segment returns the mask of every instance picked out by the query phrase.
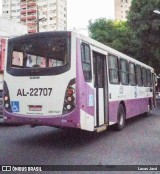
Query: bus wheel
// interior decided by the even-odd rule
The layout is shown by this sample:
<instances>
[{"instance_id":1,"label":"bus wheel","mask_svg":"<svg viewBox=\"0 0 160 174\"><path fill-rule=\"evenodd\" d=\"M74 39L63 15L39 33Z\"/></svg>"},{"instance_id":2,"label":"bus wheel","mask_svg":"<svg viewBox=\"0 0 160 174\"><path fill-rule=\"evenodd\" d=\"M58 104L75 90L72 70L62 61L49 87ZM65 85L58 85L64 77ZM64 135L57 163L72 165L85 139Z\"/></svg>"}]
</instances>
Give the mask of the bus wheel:
<instances>
[{"instance_id":1,"label":"bus wheel","mask_svg":"<svg viewBox=\"0 0 160 174\"><path fill-rule=\"evenodd\" d=\"M125 125L126 115L125 110L122 104L120 104L118 110L117 115L117 119L116 130L119 131L123 129Z\"/></svg>"},{"instance_id":2,"label":"bus wheel","mask_svg":"<svg viewBox=\"0 0 160 174\"><path fill-rule=\"evenodd\" d=\"M149 117L151 114L151 109L152 111L151 106L149 103L147 107L147 113L146 111L144 115L147 117Z\"/></svg>"}]
</instances>

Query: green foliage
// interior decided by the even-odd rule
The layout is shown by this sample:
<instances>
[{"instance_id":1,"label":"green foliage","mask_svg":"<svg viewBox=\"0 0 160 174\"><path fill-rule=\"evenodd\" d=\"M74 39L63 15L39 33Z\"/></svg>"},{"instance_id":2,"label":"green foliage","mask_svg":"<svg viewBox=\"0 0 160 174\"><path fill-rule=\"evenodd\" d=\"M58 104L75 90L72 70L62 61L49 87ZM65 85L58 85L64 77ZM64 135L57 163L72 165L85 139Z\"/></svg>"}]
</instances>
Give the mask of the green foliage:
<instances>
[{"instance_id":1,"label":"green foliage","mask_svg":"<svg viewBox=\"0 0 160 174\"><path fill-rule=\"evenodd\" d=\"M156 9L160 10L160 0L132 0L132 4L128 15L128 19L126 22L122 21L118 21L106 20L105 18L101 18L94 21L89 21L89 27L90 37L96 40L117 50L122 52L143 62L155 68L157 73L160 74L160 15L152 12Z\"/></svg>"},{"instance_id":2,"label":"green foliage","mask_svg":"<svg viewBox=\"0 0 160 174\"><path fill-rule=\"evenodd\" d=\"M141 61L155 68L157 73L160 73L160 23L160 15L154 13L152 12L156 9L160 9L160 0L132 0L132 4L128 16L128 23L135 38L137 47L137 52L135 52L135 57Z\"/></svg>"},{"instance_id":3,"label":"green foliage","mask_svg":"<svg viewBox=\"0 0 160 174\"><path fill-rule=\"evenodd\" d=\"M89 27L90 37L104 44L122 52L128 52L128 48L127 50L128 45L131 35L130 31L127 26L127 23L123 21L117 21L107 20L104 18L99 18L101 19L96 19L94 22L90 21L89 22Z\"/></svg>"}]
</instances>

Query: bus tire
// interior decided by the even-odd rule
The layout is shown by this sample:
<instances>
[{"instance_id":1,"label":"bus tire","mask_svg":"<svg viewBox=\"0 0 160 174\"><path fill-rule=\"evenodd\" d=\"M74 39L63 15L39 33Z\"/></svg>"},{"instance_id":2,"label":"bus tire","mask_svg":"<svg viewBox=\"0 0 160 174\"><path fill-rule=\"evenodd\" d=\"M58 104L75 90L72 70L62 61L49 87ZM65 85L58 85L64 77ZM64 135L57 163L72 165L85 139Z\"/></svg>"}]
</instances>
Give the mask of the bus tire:
<instances>
[{"instance_id":1,"label":"bus tire","mask_svg":"<svg viewBox=\"0 0 160 174\"><path fill-rule=\"evenodd\" d=\"M119 131L120 131L125 127L126 115L124 107L122 104L120 104L118 110L117 115L117 119L116 130Z\"/></svg>"},{"instance_id":2,"label":"bus tire","mask_svg":"<svg viewBox=\"0 0 160 174\"><path fill-rule=\"evenodd\" d=\"M147 107L147 112L144 113L145 117L149 117L151 114L151 110L152 110L150 102Z\"/></svg>"}]
</instances>

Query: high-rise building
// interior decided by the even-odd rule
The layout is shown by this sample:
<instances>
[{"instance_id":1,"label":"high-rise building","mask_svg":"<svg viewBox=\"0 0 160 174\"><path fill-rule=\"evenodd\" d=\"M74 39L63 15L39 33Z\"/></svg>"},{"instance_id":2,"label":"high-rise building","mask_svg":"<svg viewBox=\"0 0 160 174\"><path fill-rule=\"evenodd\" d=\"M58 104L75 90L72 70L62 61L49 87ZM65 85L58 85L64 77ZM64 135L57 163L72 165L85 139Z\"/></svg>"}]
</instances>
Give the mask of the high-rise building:
<instances>
[{"instance_id":1,"label":"high-rise building","mask_svg":"<svg viewBox=\"0 0 160 174\"><path fill-rule=\"evenodd\" d=\"M2 0L2 15L4 18L11 19L18 22L20 21L20 0Z\"/></svg>"},{"instance_id":2,"label":"high-rise building","mask_svg":"<svg viewBox=\"0 0 160 174\"><path fill-rule=\"evenodd\" d=\"M67 0L2 0L2 16L6 18L11 19L16 21L27 25L29 34L30 33L47 31L62 30L66 30L67 28Z\"/></svg>"},{"instance_id":3,"label":"high-rise building","mask_svg":"<svg viewBox=\"0 0 160 174\"><path fill-rule=\"evenodd\" d=\"M131 5L131 1L133 0L115 0L115 19L118 20L126 20L127 14L129 11Z\"/></svg>"}]
</instances>

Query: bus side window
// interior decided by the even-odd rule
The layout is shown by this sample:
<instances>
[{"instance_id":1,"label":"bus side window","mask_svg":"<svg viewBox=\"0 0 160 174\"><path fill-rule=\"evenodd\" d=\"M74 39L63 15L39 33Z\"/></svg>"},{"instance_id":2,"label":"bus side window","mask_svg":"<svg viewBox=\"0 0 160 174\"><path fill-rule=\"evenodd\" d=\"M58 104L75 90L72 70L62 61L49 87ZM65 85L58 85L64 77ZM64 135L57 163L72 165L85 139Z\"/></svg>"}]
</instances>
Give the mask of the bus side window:
<instances>
[{"instance_id":1,"label":"bus side window","mask_svg":"<svg viewBox=\"0 0 160 174\"><path fill-rule=\"evenodd\" d=\"M108 58L109 73L109 79L111 84L118 84L119 82L118 67L118 57L117 57L113 55L109 55Z\"/></svg>"},{"instance_id":2,"label":"bus side window","mask_svg":"<svg viewBox=\"0 0 160 174\"><path fill-rule=\"evenodd\" d=\"M135 68L135 64L130 62L129 65L129 79L130 85L134 85L132 86L136 85L136 75Z\"/></svg>"},{"instance_id":3,"label":"bus side window","mask_svg":"<svg viewBox=\"0 0 160 174\"><path fill-rule=\"evenodd\" d=\"M128 61L124 60L125 59L120 59L120 75L121 83L124 85L128 85L129 83L129 72Z\"/></svg>"},{"instance_id":4,"label":"bus side window","mask_svg":"<svg viewBox=\"0 0 160 174\"><path fill-rule=\"evenodd\" d=\"M147 70L147 86L151 87L152 85L151 72L150 70Z\"/></svg>"},{"instance_id":5,"label":"bus side window","mask_svg":"<svg viewBox=\"0 0 160 174\"><path fill-rule=\"evenodd\" d=\"M136 65L136 77L138 86L142 86L142 73L140 65Z\"/></svg>"},{"instance_id":6,"label":"bus side window","mask_svg":"<svg viewBox=\"0 0 160 174\"><path fill-rule=\"evenodd\" d=\"M91 62L90 49L89 45L82 43L81 48L81 57L83 72L85 80L86 81L91 81L92 77L91 68Z\"/></svg>"},{"instance_id":7,"label":"bus side window","mask_svg":"<svg viewBox=\"0 0 160 174\"><path fill-rule=\"evenodd\" d=\"M143 84L146 88L147 85L147 73L145 68L143 66L142 71Z\"/></svg>"}]
</instances>

